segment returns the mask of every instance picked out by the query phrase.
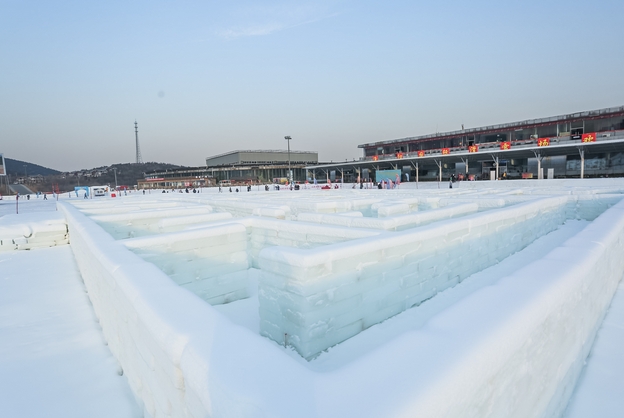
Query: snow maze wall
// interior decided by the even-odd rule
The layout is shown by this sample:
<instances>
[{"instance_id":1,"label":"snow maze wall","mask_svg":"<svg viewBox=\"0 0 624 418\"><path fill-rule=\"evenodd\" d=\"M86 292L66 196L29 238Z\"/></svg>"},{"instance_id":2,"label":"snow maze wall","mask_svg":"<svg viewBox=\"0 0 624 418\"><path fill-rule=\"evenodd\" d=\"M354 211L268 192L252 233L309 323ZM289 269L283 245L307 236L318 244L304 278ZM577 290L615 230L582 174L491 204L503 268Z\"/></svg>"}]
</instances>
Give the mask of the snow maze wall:
<instances>
[{"instance_id":1,"label":"snow maze wall","mask_svg":"<svg viewBox=\"0 0 624 418\"><path fill-rule=\"evenodd\" d=\"M149 197L61 205L69 226L71 244L108 343L149 416L276 416L291 417L394 416L557 417L562 413L624 269L624 219L623 184L612 181L582 188L555 181L544 187L503 186L453 190L347 191L331 194L319 191L255 193L234 198L218 195ZM471 293L432 316L424 329L409 330L369 351L358 347L379 322L423 309L440 294L530 245L574 218L592 221L571 238L563 241L521 269L496 279L496 284ZM257 332L234 324L213 306L251 299L259 300ZM297 360L290 347L308 360ZM345 352L348 360L336 361Z\"/></svg>"}]
</instances>

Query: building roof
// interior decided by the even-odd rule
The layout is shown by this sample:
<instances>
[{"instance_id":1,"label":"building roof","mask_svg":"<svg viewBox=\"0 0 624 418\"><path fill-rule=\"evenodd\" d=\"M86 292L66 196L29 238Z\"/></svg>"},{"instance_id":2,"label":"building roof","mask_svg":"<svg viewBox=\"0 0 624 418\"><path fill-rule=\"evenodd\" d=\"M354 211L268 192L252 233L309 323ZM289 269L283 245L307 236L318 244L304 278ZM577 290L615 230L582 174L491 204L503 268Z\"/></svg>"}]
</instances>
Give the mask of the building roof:
<instances>
[{"instance_id":1,"label":"building roof","mask_svg":"<svg viewBox=\"0 0 624 418\"><path fill-rule=\"evenodd\" d=\"M208 157L208 159L212 159L239 153L281 153L287 153L287 150L236 150ZM291 150L290 153L293 154L319 154L315 151L297 151Z\"/></svg>"},{"instance_id":2,"label":"building roof","mask_svg":"<svg viewBox=\"0 0 624 418\"><path fill-rule=\"evenodd\" d=\"M613 116L624 115L624 105L618 107L614 107L550 117L526 120L521 121L460 130L417 136L396 139L358 145L358 148L365 148L369 147L431 139L437 139L495 132L506 131L538 126L549 125L560 122L568 122L576 120L585 119L603 118Z\"/></svg>"}]
</instances>

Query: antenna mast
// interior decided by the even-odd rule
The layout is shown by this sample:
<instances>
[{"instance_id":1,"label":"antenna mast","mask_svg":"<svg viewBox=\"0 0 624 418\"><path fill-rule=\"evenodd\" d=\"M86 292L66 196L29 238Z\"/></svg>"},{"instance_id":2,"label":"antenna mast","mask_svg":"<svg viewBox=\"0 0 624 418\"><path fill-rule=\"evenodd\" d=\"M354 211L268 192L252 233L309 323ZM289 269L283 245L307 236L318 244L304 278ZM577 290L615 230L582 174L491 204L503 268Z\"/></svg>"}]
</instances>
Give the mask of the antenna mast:
<instances>
[{"instance_id":1,"label":"antenna mast","mask_svg":"<svg viewBox=\"0 0 624 418\"><path fill-rule=\"evenodd\" d=\"M136 119L135 122L135 128L136 148L136 163L138 164L142 164L143 162L140 149L138 135L138 125Z\"/></svg>"}]
</instances>

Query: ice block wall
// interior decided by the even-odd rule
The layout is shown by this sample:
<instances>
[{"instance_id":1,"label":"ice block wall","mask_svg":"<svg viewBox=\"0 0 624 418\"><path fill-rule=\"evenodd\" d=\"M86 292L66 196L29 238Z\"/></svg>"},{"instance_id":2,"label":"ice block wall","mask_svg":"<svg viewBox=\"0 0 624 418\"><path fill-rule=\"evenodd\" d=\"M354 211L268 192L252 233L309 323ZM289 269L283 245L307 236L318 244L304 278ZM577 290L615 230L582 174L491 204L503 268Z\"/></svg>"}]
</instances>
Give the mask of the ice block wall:
<instances>
[{"instance_id":1,"label":"ice block wall","mask_svg":"<svg viewBox=\"0 0 624 418\"><path fill-rule=\"evenodd\" d=\"M211 227L207 227L189 231L164 234L158 236L137 238L126 240L122 243L141 257L157 266L179 285L193 292L211 305L227 303L248 297L250 293L248 271L249 267L247 234L245 225L234 223Z\"/></svg>"},{"instance_id":2,"label":"ice block wall","mask_svg":"<svg viewBox=\"0 0 624 418\"><path fill-rule=\"evenodd\" d=\"M498 282L495 286L478 292L439 316L430 326L432 340L420 342L428 348L415 352L424 359L435 357L444 369L443 378L423 378L422 383L416 383L409 404L403 408L427 417L465 417L467 411L474 417L541 418L561 417L592 346L595 336L624 272L624 206L623 202L607 210L581 232L539 259ZM433 371L426 360L417 360L405 370L405 375L420 373L426 376ZM437 337L441 333L455 336L449 339ZM491 316L495 305L496 317Z\"/></svg>"},{"instance_id":3,"label":"ice block wall","mask_svg":"<svg viewBox=\"0 0 624 418\"><path fill-rule=\"evenodd\" d=\"M248 226L249 244L249 250L252 267L259 268L258 256L263 249L271 246L275 246L307 249L346 241L376 236L380 232L373 230L350 228L342 226L320 225L297 222L284 222L272 219L253 217L244 220Z\"/></svg>"},{"instance_id":4,"label":"ice block wall","mask_svg":"<svg viewBox=\"0 0 624 418\"><path fill-rule=\"evenodd\" d=\"M468 204L452 205L447 207L419 212L403 215L389 216L382 218L378 218L345 216L334 214L302 213L297 216L297 221L310 222L331 225L337 225L352 228L366 228L396 231L456 217L476 212L478 209L478 205L474 203L466 203Z\"/></svg>"},{"instance_id":5,"label":"ice block wall","mask_svg":"<svg viewBox=\"0 0 624 418\"><path fill-rule=\"evenodd\" d=\"M0 251L25 250L69 244L69 239L68 228L65 220L61 215L54 213L30 213L32 214L8 215L0 217Z\"/></svg>"},{"instance_id":6,"label":"ice block wall","mask_svg":"<svg viewBox=\"0 0 624 418\"><path fill-rule=\"evenodd\" d=\"M159 222L164 219L176 217L181 218L195 216L201 216L205 218L207 222L230 218L232 215L223 217L220 215L212 214L212 208L204 206L186 208L175 208L159 210L145 210L111 214L90 216L92 219L97 222L108 232L117 239L125 239L148 234L161 232Z\"/></svg>"},{"instance_id":7,"label":"ice block wall","mask_svg":"<svg viewBox=\"0 0 624 418\"><path fill-rule=\"evenodd\" d=\"M117 361L144 411L145 417L257 417L266 416L287 417L300 407L305 416L306 405L313 404L308 392L285 381L267 384L266 376L274 374L305 379L306 372L299 367L280 363L281 354L260 337L241 327L237 327L206 303L188 291L178 286L158 268L130 251L122 242L115 240L99 226L68 204L61 204L61 210L67 219L72 240L72 249L108 346Z\"/></svg>"},{"instance_id":8,"label":"ice block wall","mask_svg":"<svg viewBox=\"0 0 624 418\"><path fill-rule=\"evenodd\" d=\"M385 235L373 240L364 239L312 249L307 251L275 247L262 250L259 255L261 274L259 289L261 333L279 343L292 345L304 357L310 359L322 351L355 335L367 328L426 300L440 291L456 284L464 278L489 266L523 248L537 238L557 228L565 219L566 196L536 200L502 209L492 210L412 230Z\"/></svg>"}]
</instances>

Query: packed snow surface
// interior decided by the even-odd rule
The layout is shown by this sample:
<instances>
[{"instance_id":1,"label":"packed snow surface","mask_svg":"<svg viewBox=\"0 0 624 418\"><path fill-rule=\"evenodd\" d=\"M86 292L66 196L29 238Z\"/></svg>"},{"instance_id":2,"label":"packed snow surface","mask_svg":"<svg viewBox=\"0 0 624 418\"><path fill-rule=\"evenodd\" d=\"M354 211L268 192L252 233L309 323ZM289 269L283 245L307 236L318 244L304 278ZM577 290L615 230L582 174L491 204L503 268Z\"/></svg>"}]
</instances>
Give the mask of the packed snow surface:
<instances>
[{"instance_id":1,"label":"packed snow surface","mask_svg":"<svg viewBox=\"0 0 624 418\"><path fill-rule=\"evenodd\" d=\"M48 249L0 253L0 416L20 418L51 417L60 418L109 417L123 418L142 417L142 411L137 405L126 379L120 375L120 367L108 348L84 287L70 247L66 245Z\"/></svg>"}]
</instances>

